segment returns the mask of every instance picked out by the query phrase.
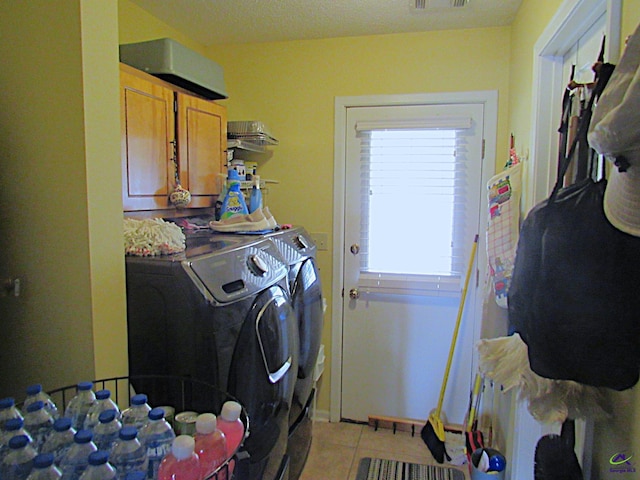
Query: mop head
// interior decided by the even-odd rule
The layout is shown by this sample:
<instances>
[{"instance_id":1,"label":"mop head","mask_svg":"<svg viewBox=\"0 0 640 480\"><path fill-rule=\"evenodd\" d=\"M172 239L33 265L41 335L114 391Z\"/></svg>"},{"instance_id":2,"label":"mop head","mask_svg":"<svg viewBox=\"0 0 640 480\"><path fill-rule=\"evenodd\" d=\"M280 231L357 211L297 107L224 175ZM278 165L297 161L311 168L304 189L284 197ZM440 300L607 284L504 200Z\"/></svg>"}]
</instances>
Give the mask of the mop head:
<instances>
[{"instance_id":1,"label":"mop head","mask_svg":"<svg viewBox=\"0 0 640 480\"><path fill-rule=\"evenodd\" d=\"M517 333L511 336L480 340L477 345L479 356L479 368L482 374L503 386L505 392L513 388L518 389L520 399L528 402L528 410L535 419L541 422L563 422L568 418L576 419L581 418L599 419L609 417L612 410L606 388L589 386L574 381L549 379L540 376L531 370L528 357L528 347Z\"/></svg>"}]
</instances>

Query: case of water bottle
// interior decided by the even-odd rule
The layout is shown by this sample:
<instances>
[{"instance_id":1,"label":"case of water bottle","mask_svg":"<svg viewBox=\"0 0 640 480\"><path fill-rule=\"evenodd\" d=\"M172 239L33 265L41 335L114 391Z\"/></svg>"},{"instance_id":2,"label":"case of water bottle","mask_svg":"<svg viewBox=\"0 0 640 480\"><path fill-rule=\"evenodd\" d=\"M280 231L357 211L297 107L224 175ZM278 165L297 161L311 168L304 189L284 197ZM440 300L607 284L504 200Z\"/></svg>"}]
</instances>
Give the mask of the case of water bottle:
<instances>
[{"instance_id":1,"label":"case of water bottle","mask_svg":"<svg viewBox=\"0 0 640 480\"><path fill-rule=\"evenodd\" d=\"M220 413L225 402L230 400L238 402L235 398L210 384L189 378L150 375L146 376L115 377L93 381L92 391L110 390L111 398L122 411L130 407L131 399L138 394L146 394L149 407L163 407L165 411L165 417L175 430L176 435L183 434L191 434L193 426L190 422L195 420L196 413L212 413L216 415ZM61 417L69 402L77 395L79 383L46 392L57 406ZM220 480L234 478L234 466L241 455L242 443L224 463L206 478ZM244 426L244 438L248 437L249 427L249 419L243 407L239 418ZM180 420L184 418L192 418L186 423ZM16 405L22 408L22 403Z\"/></svg>"}]
</instances>

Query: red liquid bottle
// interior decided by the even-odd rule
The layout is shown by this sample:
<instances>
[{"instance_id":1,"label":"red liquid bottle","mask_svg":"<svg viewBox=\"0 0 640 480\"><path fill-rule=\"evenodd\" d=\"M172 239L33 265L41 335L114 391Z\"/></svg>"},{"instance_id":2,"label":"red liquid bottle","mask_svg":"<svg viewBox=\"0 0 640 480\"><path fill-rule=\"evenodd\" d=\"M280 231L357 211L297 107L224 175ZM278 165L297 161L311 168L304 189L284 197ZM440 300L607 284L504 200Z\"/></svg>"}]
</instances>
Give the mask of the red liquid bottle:
<instances>
[{"instance_id":1,"label":"red liquid bottle","mask_svg":"<svg viewBox=\"0 0 640 480\"><path fill-rule=\"evenodd\" d=\"M200 459L201 473L201 478L205 478L212 473L227 460L227 445L224 433L217 429L217 419L215 415L211 413L205 413L198 416L196 420L195 447L195 451L198 455Z\"/></svg>"},{"instance_id":2,"label":"red liquid bottle","mask_svg":"<svg viewBox=\"0 0 640 480\"><path fill-rule=\"evenodd\" d=\"M186 435L180 435L173 441L171 452L166 455L160 464L158 472L158 480L199 480L201 473L200 461L198 456L195 452L195 442L193 437Z\"/></svg>"}]
</instances>

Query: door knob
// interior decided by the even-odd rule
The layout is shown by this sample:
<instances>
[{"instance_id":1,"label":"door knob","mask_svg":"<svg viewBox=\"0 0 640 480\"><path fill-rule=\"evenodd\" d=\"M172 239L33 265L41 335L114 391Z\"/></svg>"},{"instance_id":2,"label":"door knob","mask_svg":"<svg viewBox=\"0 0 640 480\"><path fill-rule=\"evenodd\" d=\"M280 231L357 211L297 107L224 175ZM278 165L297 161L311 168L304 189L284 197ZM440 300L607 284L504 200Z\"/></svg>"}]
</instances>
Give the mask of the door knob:
<instances>
[{"instance_id":1,"label":"door knob","mask_svg":"<svg viewBox=\"0 0 640 480\"><path fill-rule=\"evenodd\" d=\"M359 292L357 288L353 288L349 290L349 295L351 299L358 299L359 297Z\"/></svg>"},{"instance_id":2,"label":"door knob","mask_svg":"<svg viewBox=\"0 0 640 480\"><path fill-rule=\"evenodd\" d=\"M359 244L356 243L351 245L350 250L353 255L357 255L359 252L360 248Z\"/></svg>"}]
</instances>

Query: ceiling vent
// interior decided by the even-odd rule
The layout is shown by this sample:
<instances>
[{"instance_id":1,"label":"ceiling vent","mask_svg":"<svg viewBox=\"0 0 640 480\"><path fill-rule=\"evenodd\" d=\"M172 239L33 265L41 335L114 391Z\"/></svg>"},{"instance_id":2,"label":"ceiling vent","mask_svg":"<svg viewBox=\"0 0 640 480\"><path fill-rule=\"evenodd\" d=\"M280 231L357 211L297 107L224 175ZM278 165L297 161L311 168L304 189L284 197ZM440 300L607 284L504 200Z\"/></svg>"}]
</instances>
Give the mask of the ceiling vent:
<instances>
[{"instance_id":1,"label":"ceiling vent","mask_svg":"<svg viewBox=\"0 0 640 480\"><path fill-rule=\"evenodd\" d=\"M443 8L460 7L464 7L470 0L414 0L413 5L416 10L422 10L434 8Z\"/></svg>"}]
</instances>

